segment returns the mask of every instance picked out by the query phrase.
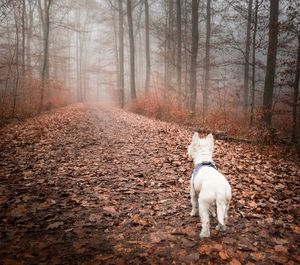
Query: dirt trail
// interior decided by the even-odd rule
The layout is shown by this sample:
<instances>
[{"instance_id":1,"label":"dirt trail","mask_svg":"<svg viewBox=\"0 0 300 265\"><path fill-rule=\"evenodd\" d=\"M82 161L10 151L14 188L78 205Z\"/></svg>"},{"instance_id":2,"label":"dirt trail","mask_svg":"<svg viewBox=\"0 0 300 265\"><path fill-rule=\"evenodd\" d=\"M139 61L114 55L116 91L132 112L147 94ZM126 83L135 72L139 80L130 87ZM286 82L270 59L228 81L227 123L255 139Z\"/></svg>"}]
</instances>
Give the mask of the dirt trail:
<instances>
[{"instance_id":1,"label":"dirt trail","mask_svg":"<svg viewBox=\"0 0 300 265\"><path fill-rule=\"evenodd\" d=\"M263 156L252 145L228 143L224 141L216 141L215 160L221 171L228 177L233 189L233 199L229 215L228 231L219 235L213 228L211 239L199 240L200 229L199 218L190 217L189 188L189 179L193 166L186 156L186 151L192 132L176 125L160 122L112 108L79 104L60 109L20 123L8 125L0 129L0 264L233 264L300 264L299 189L300 167L295 163Z\"/></svg>"}]
</instances>

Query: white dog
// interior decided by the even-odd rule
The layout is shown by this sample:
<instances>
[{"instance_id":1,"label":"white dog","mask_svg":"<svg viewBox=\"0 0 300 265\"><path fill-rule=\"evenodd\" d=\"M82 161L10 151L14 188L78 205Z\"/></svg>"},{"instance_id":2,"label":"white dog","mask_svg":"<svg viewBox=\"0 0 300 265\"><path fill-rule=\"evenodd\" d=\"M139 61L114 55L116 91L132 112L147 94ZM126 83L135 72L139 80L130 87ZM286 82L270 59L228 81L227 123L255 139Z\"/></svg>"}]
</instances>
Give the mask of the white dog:
<instances>
[{"instance_id":1,"label":"white dog","mask_svg":"<svg viewBox=\"0 0 300 265\"><path fill-rule=\"evenodd\" d=\"M188 155L194 160L195 168L191 180L190 190L192 207L191 216L196 216L199 211L199 213L202 226L200 237L210 237L210 226L209 213L218 219L217 230L225 230L225 221L227 218L227 213L231 197L231 189L230 185L224 176L219 172L218 172L212 159L212 157L214 146L213 134L209 134L206 138L200 140L198 133L194 133L191 144L188 147ZM217 211L217 215L215 212L215 207Z\"/></svg>"}]
</instances>

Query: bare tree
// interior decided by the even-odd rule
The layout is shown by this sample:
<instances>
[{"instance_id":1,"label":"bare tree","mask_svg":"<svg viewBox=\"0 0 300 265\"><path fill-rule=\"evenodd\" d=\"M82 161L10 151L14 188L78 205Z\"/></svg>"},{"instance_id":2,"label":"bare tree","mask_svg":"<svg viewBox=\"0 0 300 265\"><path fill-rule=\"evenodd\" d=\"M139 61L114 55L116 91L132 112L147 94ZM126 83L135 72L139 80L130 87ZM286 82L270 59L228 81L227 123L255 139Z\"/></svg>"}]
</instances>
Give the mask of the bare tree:
<instances>
[{"instance_id":1,"label":"bare tree","mask_svg":"<svg viewBox=\"0 0 300 265\"><path fill-rule=\"evenodd\" d=\"M256 71L256 39L258 19L258 9L259 3L258 5L258 0L255 0L255 7L253 23L254 25L253 29L252 44L252 75L251 98L251 105L250 114L251 112L250 119L250 127L252 127L253 126L254 116L255 95L256 83L256 77L255 79Z\"/></svg>"},{"instance_id":2,"label":"bare tree","mask_svg":"<svg viewBox=\"0 0 300 265\"><path fill-rule=\"evenodd\" d=\"M164 56L165 58L165 71L164 84L166 91L171 89L172 87L172 74L174 69L175 63L175 54L174 35L173 37L174 31L174 4L173 0L168 0L166 1L165 2L166 8L165 29L165 42L164 46L165 52Z\"/></svg>"},{"instance_id":3,"label":"bare tree","mask_svg":"<svg viewBox=\"0 0 300 265\"><path fill-rule=\"evenodd\" d=\"M123 5L122 0L118 0L118 6L119 26L119 51L119 72L120 100L120 104L121 108L124 108L125 102L124 80L124 18Z\"/></svg>"},{"instance_id":4,"label":"bare tree","mask_svg":"<svg viewBox=\"0 0 300 265\"><path fill-rule=\"evenodd\" d=\"M198 10L199 6L199 0L192 0L192 41L191 56L190 77L190 109L193 116L195 113L196 108L197 88L197 76L196 78L197 70L197 65L198 45L199 38L198 25L198 18L199 14Z\"/></svg>"},{"instance_id":5,"label":"bare tree","mask_svg":"<svg viewBox=\"0 0 300 265\"><path fill-rule=\"evenodd\" d=\"M34 12L37 2L36 0L30 0L32 1L27 1L28 10L29 11L25 12L25 21L26 25L25 26L27 35L26 42L26 73L29 78L33 77L32 76L32 41L33 33L34 15L33 17Z\"/></svg>"},{"instance_id":6,"label":"bare tree","mask_svg":"<svg viewBox=\"0 0 300 265\"><path fill-rule=\"evenodd\" d=\"M25 22L26 10L26 0L22 0L22 10L21 21L22 27L22 75L25 76L25 56L26 52L25 47L26 36L25 32L26 28Z\"/></svg>"},{"instance_id":7,"label":"bare tree","mask_svg":"<svg viewBox=\"0 0 300 265\"><path fill-rule=\"evenodd\" d=\"M244 76L244 103L244 111L247 111L248 109L249 93L249 71L250 53L250 49L251 39L250 35L251 31L252 13L252 0L248 0L248 6L247 25L246 35L245 48L245 57Z\"/></svg>"},{"instance_id":8,"label":"bare tree","mask_svg":"<svg viewBox=\"0 0 300 265\"><path fill-rule=\"evenodd\" d=\"M203 115L205 116L207 112L208 108L209 96L210 78L210 48L211 28L211 0L207 0L206 5L206 35L205 52L204 71L205 71L204 76L203 98Z\"/></svg>"},{"instance_id":9,"label":"bare tree","mask_svg":"<svg viewBox=\"0 0 300 265\"><path fill-rule=\"evenodd\" d=\"M20 5L13 5L14 14L15 22L15 58L16 64L14 80L15 85L13 93L13 107L12 114L13 118L15 116L17 99L18 93L19 83L20 79L19 60L19 45L20 41L19 34L19 27L20 9Z\"/></svg>"},{"instance_id":10,"label":"bare tree","mask_svg":"<svg viewBox=\"0 0 300 265\"><path fill-rule=\"evenodd\" d=\"M146 61L146 72L145 89L146 93L149 91L150 81L151 63L150 58L150 45L149 26L149 9L148 0L144 0L145 8L145 35Z\"/></svg>"},{"instance_id":11,"label":"bare tree","mask_svg":"<svg viewBox=\"0 0 300 265\"><path fill-rule=\"evenodd\" d=\"M299 88L300 68L300 34L299 32L298 39L297 59L295 75L294 88L293 104L292 119L292 141L295 142L298 140L298 152L300 155L300 135L299 130L300 128L297 128L297 117L298 115L300 117L299 112L297 116L298 109ZM299 125L300 123L300 121L298 121ZM297 136L298 134L298 138L297 140Z\"/></svg>"},{"instance_id":12,"label":"bare tree","mask_svg":"<svg viewBox=\"0 0 300 265\"><path fill-rule=\"evenodd\" d=\"M278 22L279 4L279 0L270 0L270 6L269 29L269 39L268 46L267 65L265 81L263 99L263 113L262 122L264 126L269 127L271 126L272 116L273 95L276 64L277 49L278 39Z\"/></svg>"},{"instance_id":13,"label":"bare tree","mask_svg":"<svg viewBox=\"0 0 300 265\"><path fill-rule=\"evenodd\" d=\"M41 111L43 107L44 102L44 98L45 82L49 77L49 42L50 22L50 11L51 5L53 0L43 0L43 6L42 4L42 0L38 1L40 11L40 15L42 23L43 35L43 60L41 77L42 81L41 93L40 102L40 106L39 111Z\"/></svg>"},{"instance_id":14,"label":"bare tree","mask_svg":"<svg viewBox=\"0 0 300 265\"><path fill-rule=\"evenodd\" d=\"M130 58L130 83L131 95L131 99L136 99L135 77L135 57L134 38L133 30L132 13L132 9L131 0L127 0L127 10L128 26L129 38Z\"/></svg>"},{"instance_id":15,"label":"bare tree","mask_svg":"<svg viewBox=\"0 0 300 265\"><path fill-rule=\"evenodd\" d=\"M181 73L182 65L181 61L182 53L182 46L181 19L181 0L176 0L176 31L177 35L176 39L177 43L177 65L176 63L177 69L177 104L180 109L181 106L182 98L181 77Z\"/></svg>"}]
</instances>

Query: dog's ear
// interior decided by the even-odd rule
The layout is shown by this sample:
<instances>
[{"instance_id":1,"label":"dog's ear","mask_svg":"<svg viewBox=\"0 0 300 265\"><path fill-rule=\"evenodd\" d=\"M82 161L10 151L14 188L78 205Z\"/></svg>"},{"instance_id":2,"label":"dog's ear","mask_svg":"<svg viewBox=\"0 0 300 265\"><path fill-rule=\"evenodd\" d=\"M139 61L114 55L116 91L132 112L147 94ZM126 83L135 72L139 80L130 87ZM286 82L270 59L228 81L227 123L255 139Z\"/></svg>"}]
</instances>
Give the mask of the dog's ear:
<instances>
[{"instance_id":1,"label":"dog's ear","mask_svg":"<svg viewBox=\"0 0 300 265\"><path fill-rule=\"evenodd\" d=\"M206 140L209 142L211 150L213 151L214 147L214 138L212 134L211 133L207 135Z\"/></svg>"},{"instance_id":2,"label":"dog's ear","mask_svg":"<svg viewBox=\"0 0 300 265\"><path fill-rule=\"evenodd\" d=\"M199 139L200 139L199 136L200 135L196 132L195 132L192 138L193 143L194 142Z\"/></svg>"}]
</instances>

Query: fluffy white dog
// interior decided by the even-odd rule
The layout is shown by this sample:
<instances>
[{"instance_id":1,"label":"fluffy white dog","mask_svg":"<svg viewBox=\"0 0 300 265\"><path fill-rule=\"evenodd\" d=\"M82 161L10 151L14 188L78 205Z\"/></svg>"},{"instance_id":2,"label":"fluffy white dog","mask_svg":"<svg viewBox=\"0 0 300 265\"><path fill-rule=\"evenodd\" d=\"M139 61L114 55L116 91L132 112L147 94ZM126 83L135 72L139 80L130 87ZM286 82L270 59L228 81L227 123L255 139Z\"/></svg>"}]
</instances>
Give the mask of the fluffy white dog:
<instances>
[{"instance_id":1,"label":"fluffy white dog","mask_svg":"<svg viewBox=\"0 0 300 265\"><path fill-rule=\"evenodd\" d=\"M214 147L214 139L212 134L209 134L205 139L200 139L198 133L194 133L191 144L188 147L188 156L193 159L195 166L191 179L190 188L191 201L192 207L191 216L196 216L199 211L202 228L200 235L201 238L210 236L210 222L209 215L217 216L218 224L216 228L218 230L225 231L225 222L227 218L227 212L229 208L229 204L231 199L231 189L230 185L224 176L219 172L217 170L212 158ZM216 207L217 214L214 212Z\"/></svg>"}]
</instances>

